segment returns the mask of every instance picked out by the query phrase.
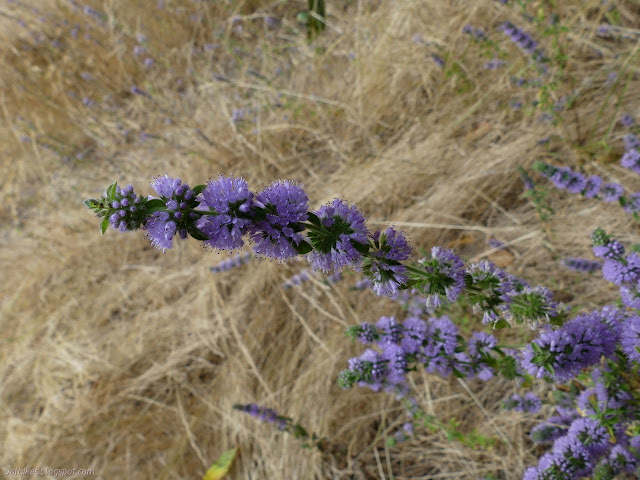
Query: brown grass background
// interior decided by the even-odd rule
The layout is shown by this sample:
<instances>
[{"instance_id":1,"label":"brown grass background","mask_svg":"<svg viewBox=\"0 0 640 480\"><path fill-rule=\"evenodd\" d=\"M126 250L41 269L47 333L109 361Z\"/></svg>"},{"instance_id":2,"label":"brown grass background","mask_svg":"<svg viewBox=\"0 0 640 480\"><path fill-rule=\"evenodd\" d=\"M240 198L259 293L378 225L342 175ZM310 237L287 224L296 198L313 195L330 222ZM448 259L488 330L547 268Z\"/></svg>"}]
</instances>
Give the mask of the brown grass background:
<instances>
[{"instance_id":1,"label":"brown grass background","mask_svg":"<svg viewBox=\"0 0 640 480\"><path fill-rule=\"evenodd\" d=\"M536 92L519 90L509 80L527 65L521 53L494 29L504 20L525 26L516 8L490 0L326 1L329 27L310 45L296 17L306 1L166 1L164 10L145 0L91 2L107 16L101 23L63 1L19 1L0 5L0 149L0 269L0 464L3 469L20 467L95 468L95 479L198 479L224 449L240 448L229 479L485 479L518 479L543 450L530 444L526 432L552 409L528 416L500 409L501 399L519 390L517 383L501 380L484 384L415 373L412 379L421 407L444 422L455 417L465 432L474 430L499 440L491 449L473 449L426 429L393 448L383 442L407 420L402 405L391 396L357 388L344 392L335 385L336 375L361 348L344 338L345 326L402 312L399 305L370 293L350 290L355 274L330 287L319 276L297 288L285 290L281 283L305 266L257 260L232 271L213 275L208 269L226 257L203 249L192 239L165 253L153 249L141 233L98 235L98 220L82 206L81 199L98 196L114 179L148 195L151 176L166 173L194 185L223 173L244 176L256 191L279 177L302 181L314 208L337 196L356 203L376 227L392 223L406 231L415 246L448 245L468 259L490 258L503 262L509 272L554 289L558 298L584 309L614 299L617 292L597 276L582 276L560 268L564 256L590 256L588 235L599 224L628 242L639 241L638 228L619 208L549 189L549 200L557 214L542 223L523 194L515 167L540 159L569 165L637 190L637 176L619 166L624 130L615 122L622 112L640 115L638 2L612 1L620 14L622 40L596 36L607 10L599 0L558 2L557 10L570 32L561 36L569 54L567 73L574 83L553 96L580 89L577 105L558 128L536 122L537 115L506 108L512 98L532 99ZM336 445L327 455L299 448L299 442L231 409L232 403L261 403L294 418ZM465 23L483 27L510 54L508 67L495 71L485 70L477 49L461 31ZM436 45L451 55L446 71L457 61L466 75L468 91L459 94L460 76L449 77L429 58ZM139 32L147 36L146 47L155 64L147 69L131 52ZM535 145L548 132L572 138L573 145L553 140L548 150ZM486 243L491 237L509 243L510 254L499 256ZM611 98L605 80L613 70L622 72ZM253 109L241 123L231 121L234 108ZM266 14L283 20L277 29L266 27ZM432 45L430 49L411 40L416 33ZM148 92L148 97L131 94L132 84ZM506 334L521 341L529 331ZM594 144L605 137L610 149ZM96 104L84 107L84 96Z\"/></svg>"}]
</instances>

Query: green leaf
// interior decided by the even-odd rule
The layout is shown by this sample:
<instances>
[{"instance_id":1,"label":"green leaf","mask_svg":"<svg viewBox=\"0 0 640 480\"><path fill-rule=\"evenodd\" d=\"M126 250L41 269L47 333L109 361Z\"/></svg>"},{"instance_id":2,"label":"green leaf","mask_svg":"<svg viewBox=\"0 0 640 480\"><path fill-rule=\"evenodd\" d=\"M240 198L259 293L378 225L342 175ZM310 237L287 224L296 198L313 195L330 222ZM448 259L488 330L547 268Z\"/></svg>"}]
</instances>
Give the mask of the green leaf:
<instances>
[{"instance_id":1,"label":"green leaf","mask_svg":"<svg viewBox=\"0 0 640 480\"><path fill-rule=\"evenodd\" d=\"M87 208L95 210L95 209L99 208L100 204L100 201L96 199L85 199L83 202L83 203Z\"/></svg>"},{"instance_id":2,"label":"green leaf","mask_svg":"<svg viewBox=\"0 0 640 480\"><path fill-rule=\"evenodd\" d=\"M369 250L369 245L367 244L363 244L355 241L351 241L351 243L356 250L363 255L367 255Z\"/></svg>"},{"instance_id":3,"label":"green leaf","mask_svg":"<svg viewBox=\"0 0 640 480\"><path fill-rule=\"evenodd\" d=\"M165 210L166 208L166 202L160 199L152 199L147 201L144 205L145 211L147 214L151 214L156 212Z\"/></svg>"},{"instance_id":4,"label":"green leaf","mask_svg":"<svg viewBox=\"0 0 640 480\"><path fill-rule=\"evenodd\" d=\"M200 194L206 187L206 184L200 184L202 185L198 185L192 188L193 191L196 196Z\"/></svg>"},{"instance_id":5,"label":"green leaf","mask_svg":"<svg viewBox=\"0 0 640 480\"><path fill-rule=\"evenodd\" d=\"M305 241L301 241L298 245L293 244L294 247L299 254L302 255L306 254L312 251L312 247L311 244Z\"/></svg>"},{"instance_id":6,"label":"green leaf","mask_svg":"<svg viewBox=\"0 0 640 480\"><path fill-rule=\"evenodd\" d=\"M113 182L107 189L106 194L107 201L111 202L114 201L116 192L117 184L117 182Z\"/></svg>"},{"instance_id":7,"label":"green leaf","mask_svg":"<svg viewBox=\"0 0 640 480\"><path fill-rule=\"evenodd\" d=\"M147 209L159 207L166 207L166 202L160 199L152 199L145 202L145 206Z\"/></svg>"},{"instance_id":8,"label":"green leaf","mask_svg":"<svg viewBox=\"0 0 640 480\"><path fill-rule=\"evenodd\" d=\"M107 216L105 216L102 221L100 225L100 229L101 235L104 235L108 228L109 224L109 217Z\"/></svg>"},{"instance_id":9,"label":"green leaf","mask_svg":"<svg viewBox=\"0 0 640 480\"><path fill-rule=\"evenodd\" d=\"M506 320L502 319L500 319L493 325L495 329L502 329L510 327L510 325Z\"/></svg>"},{"instance_id":10,"label":"green leaf","mask_svg":"<svg viewBox=\"0 0 640 480\"><path fill-rule=\"evenodd\" d=\"M237 453L237 449L231 449L224 452L209 469L204 475L203 480L218 480L224 477L228 472Z\"/></svg>"},{"instance_id":11,"label":"green leaf","mask_svg":"<svg viewBox=\"0 0 640 480\"><path fill-rule=\"evenodd\" d=\"M322 226L319 218L314 213L310 212L308 212L308 220L310 223L319 227Z\"/></svg>"},{"instance_id":12,"label":"green leaf","mask_svg":"<svg viewBox=\"0 0 640 480\"><path fill-rule=\"evenodd\" d=\"M390 437L385 440L385 445L388 447L393 447L395 446L397 442L395 438L391 437Z\"/></svg>"},{"instance_id":13,"label":"green leaf","mask_svg":"<svg viewBox=\"0 0 640 480\"><path fill-rule=\"evenodd\" d=\"M195 239L200 241L204 241L209 240L209 237L205 235L202 231L194 227L188 231L189 235L190 235Z\"/></svg>"}]
</instances>

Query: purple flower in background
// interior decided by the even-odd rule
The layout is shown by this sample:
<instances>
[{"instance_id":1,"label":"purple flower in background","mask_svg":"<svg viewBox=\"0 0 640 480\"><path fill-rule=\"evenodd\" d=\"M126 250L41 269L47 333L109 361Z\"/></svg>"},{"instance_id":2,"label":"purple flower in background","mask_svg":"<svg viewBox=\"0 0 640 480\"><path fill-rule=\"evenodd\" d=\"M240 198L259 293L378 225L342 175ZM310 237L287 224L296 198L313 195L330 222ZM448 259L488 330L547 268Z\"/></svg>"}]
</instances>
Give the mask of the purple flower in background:
<instances>
[{"instance_id":1,"label":"purple flower in background","mask_svg":"<svg viewBox=\"0 0 640 480\"><path fill-rule=\"evenodd\" d=\"M362 213L354 206L350 206L340 199L336 199L331 203L321 207L314 214L319 219L321 226L326 232L317 233L312 230L308 234L313 246L313 251L306 257L315 270L321 270L325 272L339 270L345 266L358 264L361 259L361 255L354 246L352 242L366 244L368 233Z\"/></svg>"},{"instance_id":2,"label":"purple flower in background","mask_svg":"<svg viewBox=\"0 0 640 480\"><path fill-rule=\"evenodd\" d=\"M388 367L387 381L392 384L404 383L408 364L407 356L401 346L393 343L387 343L382 346L382 357L388 361L387 369Z\"/></svg>"},{"instance_id":3,"label":"purple flower in background","mask_svg":"<svg viewBox=\"0 0 640 480\"><path fill-rule=\"evenodd\" d=\"M247 263L253 256L249 253L245 253L243 254L239 254L235 256L228 259L224 260L217 265L209 269L213 272L216 273L227 271L240 266Z\"/></svg>"},{"instance_id":4,"label":"purple flower in background","mask_svg":"<svg viewBox=\"0 0 640 480\"><path fill-rule=\"evenodd\" d=\"M592 198L598 195L601 186L603 181L601 177L593 175L586 179L585 186L581 193L587 198Z\"/></svg>"},{"instance_id":5,"label":"purple flower in background","mask_svg":"<svg viewBox=\"0 0 640 480\"><path fill-rule=\"evenodd\" d=\"M443 366L446 371L446 366L438 362L444 357L449 357L453 355L457 344L457 340L458 328L447 315L439 318L434 317L430 318L428 322L426 338L422 353L425 355L425 365L428 372L432 372L436 371L442 373L446 376L448 372L441 370Z\"/></svg>"},{"instance_id":6,"label":"purple flower in background","mask_svg":"<svg viewBox=\"0 0 640 480\"><path fill-rule=\"evenodd\" d=\"M249 229L252 239L255 243L254 252L281 260L299 255L295 247L304 239L300 233L303 229L300 223L306 221L308 217L308 198L302 187L288 180L275 182L254 197L254 206L259 209L254 213L256 220ZM257 220L258 215L264 215L265 219Z\"/></svg>"},{"instance_id":7,"label":"purple flower in background","mask_svg":"<svg viewBox=\"0 0 640 480\"><path fill-rule=\"evenodd\" d=\"M621 325L620 343L623 351L631 363L632 362L640 362L640 316L634 315L626 319Z\"/></svg>"},{"instance_id":8,"label":"purple flower in background","mask_svg":"<svg viewBox=\"0 0 640 480\"><path fill-rule=\"evenodd\" d=\"M402 325L404 333L401 343L401 345L405 351L410 354L415 354L421 349L426 338L428 326L426 322L420 318L411 316L411 317L406 318Z\"/></svg>"},{"instance_id":9,"label":"purple flower in background","mask_svg":"<svg viewBox=\"0 0 640 480\"><path fill-rule=\"evenodd\" d=\"M528 413L535 413L539 411L542 406L542 403L538 396L530 392L528 392L523 396L516 394L512 395L509 399L504 402L504 407L511 410Z\"/></svg>"},{"instance_id":10,"label":"purple flower in background","mask_svg":"<svg viewBox=\"0 0 640 480\"><path fill-rule=\"evenodd\" d=\"M148 57L144 59L143 63L146 68L149 68L154 65L154 59L150 57Z\"/></svg>"},{"instance_id":11,"label":"purple flower in background","mask_svg":"<svg viewBox=\"0 0 640 480\"><path fill-rule=\"evenodd\" d=\"M135 56L139 56L145 53L146 51L145 47L144 47L140 45L136 45L133 49L133 53Z\"/></svg>"},{"instance_id":12,"label":"purple flower in background","mask_svg":"<svg viewBox=\"0 0 640 480\"><path fill-rule=\"evenodd\" d=\"M574 419L579 417L577 410L566 414L553 416L542 422L537 425L531 430L530 435L533 442L540 443L551 442L565 435L568 427L574 420Z\"/></svg>"},{"instance_id":13,"label":"purple flower in background","mask_svg":"<svg viewBox=\"0 0 640 480\"><path fill-rule=\"evenodd\" d=\"M253 203L253 193L249 191L247 183L243 178L224 177L220 176L217 180L211 180L199 196L200 204L199 209L204 211L213 212L215 215L204 215L198 220L197 227L209 238L203 242L214 248L231 250L242 247L244 243L242 238L252 224L249 214Z\"/></svg>"},{"instance_id":14,"label":"purple flower in background","mask_svg":"<svg viewBox=\"0 0 640 480\"><path fill-rule=\"evenodd\" d=\"M635 173L640 174L640 152L635 149L631 149L626 151L621 158L621 165L626 168L631 169Z\"/></svg>"},{"instance_id":15,"label":"purple flower in background","mask_svg":"<svg viewBox=\"0 0 640 480\"><path fill-rule=\"evenodd\" d=\"M615 183L604 183L601 188L599 194L603 201L611 203L619 200L624 193L624 189L621 184Z\"/></svg>"},{"instance_id":16,"label":"purple flower in background","mask_svg":"<svg viewBox=\"0 0 640 480\"><path fill-rule=\"evenodd\" d=\"M395 321L395 317L382 316L376 324L376 328L380 336L378 343L381 346L388 344L392 344L399 343L402 337L403 327Z\"/></svg>"},{"instance_id":17,"label":"purple flower in background","mask_svg":"<svg viewBox=\"0 0 640 480\"><path fill-rule=\"evenodd\" d=\"M285 417L280 416L276 411L263 406L259 406L255 404L249 404L245 405L234 405L233 408L246 413L259 420L274 424L278 429L282 431L286 430L289 420Z\"/></svg>"},{"instance_id":18,"label":"purple flower in background","mask_svg":"<svg viewBox=\"0 0 640 480\"><path fill-rule=\"evenodd\" d=\"M406 274L406 267L398 262L408 259L411 254L412 249L409 245L403 233L395 230L392 226L382 232L377 231L371 236L372 242L374 248L369 257L365 258L362 265L362 271L373 283L373 290L379 295L394 296L398 291L398 287L409 279Z\"/></svg>"},{"instance_id":19,"label":"purple flower in background","mask_svg":"<svg viewBox=\"0 0 640 480\"><path fill-rule=\"evenodd\" d=\"M601 268L602 264L597 261L593 261L582 258L570 257L562 259L561 264L566 267L572 270L579 272L587 273L591 273Z\"/></svg>"},{"instance_id":20,"label":"purple flower in background","mask_svg":"<svg viewBox=\"0 0 640 480\"><path fill-rule=\"evenodd\" d=\"M529 55L533 55L536 53L537 43L530 35L515 26L509 22L504 22L499 28L502 32L508 36L512 42Z\"/></svg>"},{"instance_id":21,"label":"purple flower in background","mask_svg":"<svg viewBox=\"0 0 640 480\"><path fill-rule=\"evenodd\" d=\"M505 65L505 62L501 60L494 58L484 64L484 68L487 69L491 70L495 70ZM519 108L522 106L521 101L520 104L517 108Z\"/></svg>"},{"instance_id":22,"label":"purple flower in background","mask_svg":"<svg viewBox=\"0 0 640 480\"><path fill-rule=\"evenodd\" d=\"M640 192L636 192L627 196L624 203L623 208L626 212L630 214L634 214L640 211Z\"/></svg>"},{"instance_id":23,"label":"purple flower in background","mask_svg":"<svg viewBox=\"0 0 640 480\"><path fill-rule=\"evenodd\" d=\"M640 140L636 135L630 134L628 134L623 137L623 139L625 147L625 151L628 151L634 149L640 149Z\"/></svg>"},{"instance_id":24,"label":"purple flower in background","mask_svg":"<svg viewBox=\"0 0 640 480\"><path fill-rule=\"evenodd\" d=\"M634 118L630 115L629 114L625 114L621 116L620 120L620 124L626 127L628 127L632 126L634 122Z\"/></svg>"},{"instance_id":25,"label":"purple flower in background","mask_svg":"<svg viewBox=\"0 0 640 480\"><path fill-rule=\"evenodd\" d=\"M445 60L443 58L436 54L432 54L431 57L432 59L436 64L437 65L442 68L445 64Z\"/></svg>"}]
</instances>

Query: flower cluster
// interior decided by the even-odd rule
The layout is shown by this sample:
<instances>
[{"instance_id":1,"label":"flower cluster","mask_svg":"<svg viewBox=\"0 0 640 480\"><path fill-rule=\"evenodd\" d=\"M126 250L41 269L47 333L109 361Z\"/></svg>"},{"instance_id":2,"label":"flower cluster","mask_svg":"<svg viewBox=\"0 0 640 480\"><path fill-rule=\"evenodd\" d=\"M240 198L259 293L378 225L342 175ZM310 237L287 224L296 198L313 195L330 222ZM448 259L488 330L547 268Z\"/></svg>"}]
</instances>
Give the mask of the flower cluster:
<instances>
[{"instance_id":1,"label":"flower cluster","mask_svg":"<svg viewBox=\"0 0 640 480\"><path fill-rule=\"evenodd\" d=\"M438 374L444 377L454 374L459 377L476 378L487 381L494 376L494 367L498 364L492 354L497 348L497 342L494 336L481 332L476 332L465 345L458 333L458 329L448 316L430 318L426 321L418 317L408 316L403 323L398 323L394 317L382 316L375 325L365 323L347 329L347 335L366 345L371 344L377 346L381 351L369 348L360 356L349 359L348 369L341 371L338 381L343 388L350 388L356 383L378 392L381 388L392 392L406 383L406 373L419 364L428 372Z\"/></svg>"},{"instance_id":2,"label":"flower cluster","mask_svg":"<svg viewBox=\"0 0 640 480\"><path fill-rule=\"evenodd\" d=\"M188 231L193 229L194 222L198 215L191 210L197 205L195 201L195 192L178 178L170 178L166 175L162 177L157 177L151 184L154 189L160 196L167 209L153 213L147 220L145 226L152 245L163 250L172 248L174 235L178 234L183 240L187 237Z\"/></svg>"},{"instance_id":3,"label":"flower cluster","mask_svg":"<svg viewBox=\"0 0 640 480\"><path fill-rule=\"evenodd\" d=\"M503 402L504 408L520 412L535 413L539 411L542 406L542 402L538 396L530 392L528 392L523 396L516 394L513 395Z\"/></svg>"},{"instance_id":4,"label":"flower cluster","mask_svg":"<svg viewBox=\"0 0 640 480\"><path fill-rule=\"evenodd\" d=\"M596 311L577 316L556 330L548 329L544 331L523 350L522 367L530 374L540 378L551 376L556 382L563 383L574 377L584 369L599 362L602 356L609 356L613 354L618 340L618 332L616 326L611 326L602 311Z\"/></svg>"}]
</instances>

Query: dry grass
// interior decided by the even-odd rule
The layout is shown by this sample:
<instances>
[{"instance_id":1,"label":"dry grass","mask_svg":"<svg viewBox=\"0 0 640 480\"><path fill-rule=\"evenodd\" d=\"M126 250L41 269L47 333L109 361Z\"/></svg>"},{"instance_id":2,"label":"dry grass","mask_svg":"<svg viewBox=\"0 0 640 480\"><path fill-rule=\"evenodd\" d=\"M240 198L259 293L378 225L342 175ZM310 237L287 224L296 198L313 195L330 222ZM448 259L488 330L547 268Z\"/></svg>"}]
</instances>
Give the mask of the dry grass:
<instances>
[{"instance_id":1,"label":"dry grass","mask_svg":"<svg viewBox=\"0 0 640 480\"><path fill-rule=\"evenodd\" d=\"M495 257L486 242L491 237L510 242L513 255L503 258L508 271L553 288L561 299L585 307L613 299L616 292L601 281L558 270L558 259L568 255L589 255L589 234L597 224L618 233L627 241L638 241L638 228L615 207L554 192L549 197L557 213L544 225L523 196L515 167L543 158L602 173L632 189L639 186L633 174L617 166L623 130L611 123L623 112L640 114L639 39L612 41L594 35L604 15L600 0L559 2L561 15L570 28L568 71L582 92L573 116L556 131L583 144L575 149L561 143L548 152L535 144L551 127L503 106L522 92L509 81L526 64L518 51L504 43L515 62L505 70L487 71L460 28L469 21L490 31L507 18L522 23L515 9L490 1L365 2L327 0L330 27L310 46L294 16L307 2L198 2L167 0L163 11L151 0L93 3L108 16L101 22L71 8L68 2L19 1L0 5L0 54L1 232L0 400L0 466L96 468L95 478L167 479L198 478L225 448L241 448L230 477L240 479L482 479L487 475L516 480L540 452L525 437L535 418L500 410L500 400L518 388L513 382L467 383L417 373L413 379L422 407L445 422L455 417L467 433L473 429L499 440L492 449L472 449L426 429L394 448L385 447L384 438L404 423L403 407L391 396L358 389L342 392L334 382L349 357L360 351L343 337L344 327L400 311L396 303L347 288L353 278L329 287L317 280L287 291L281 283L301 267L260 261L213 277L208 267L223 259L188 240L165 254L152 249L141 233L98 235L96 220L82 206L81 199L98 195L115 178L147 194L149 177L167 172L194 185L223 172L244 176L257 189L280 177L302 180L315 207L337 195L355 203L374 221L402 226L416 246L449 245L468 258ZM232 403L265 403L332 440L335 450L325 455L300 449L297 441L230 409ZM460 95L461 79L447 76L411 38L415 33L443 49L464 66L468 91ZM616 2L626 34L638 35L638 2ZM132 53L136 34L144 34L154 65L148 69ZM620 70L619 102L605 102L607 73ZM604 136L615 149L610 154L590 142ZM233 109L253 109L242 122L232 122ZM279 28L267 28L264 15L284 18ZM132 84L149 96L131 94Z\"/></svg>"}]
</instances>

